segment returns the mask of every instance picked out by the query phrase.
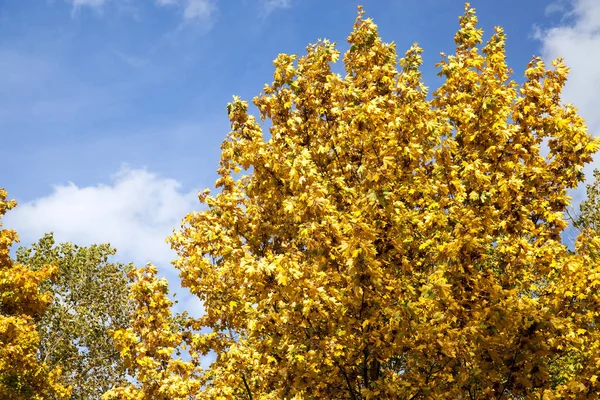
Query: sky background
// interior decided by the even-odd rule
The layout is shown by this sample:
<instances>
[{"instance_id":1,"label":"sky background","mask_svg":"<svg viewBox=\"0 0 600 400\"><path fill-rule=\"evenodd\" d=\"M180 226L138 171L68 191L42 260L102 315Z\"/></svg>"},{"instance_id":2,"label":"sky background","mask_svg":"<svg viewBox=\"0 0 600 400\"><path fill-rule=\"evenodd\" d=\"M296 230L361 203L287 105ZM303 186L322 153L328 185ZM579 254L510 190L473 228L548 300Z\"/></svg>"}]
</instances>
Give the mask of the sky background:
<instances>
[{"instance_id":1,"label":"sky background","mask_svg":"<svg viewBox=\"0 0 600 400\"><path fill-rule=\"evenodd\" d=\"M141 265L151 260L178 290L177 277L169 262L176 257L164 240L188 212L198 207L197 191L213 186L220 153L219 146L229 129L225 104L236 94L250 101L272 77L272 61L278 53L302 53L307 45L322 37L337 42L341 51L347 48L345 39L351 30L360 3L379 26L384 41L395 41L400 54L415 41L424 49L424 82L434 90L440 83L434 64L440 60L439 52L453 53L453 38L465 2L457 0L327 0L0 0L0 183L20 205L5 217L4 226L18 230L23 245L27 245L53 230L57 241L70 241L83 245L108 241L119 250L116 259ZM596 112L600 97L600 0L505 0L501 1L473 0L486 39L498 24L507 32L507 61L515 72L514 79L521 83L524 69L533 55L540 55L547 61L562 55L572 72L563 99L578 106L593 135L600 136L600 113ZM179 306L197 314L202 307L188 295ZM576 203L582 199L583 187L573 193ZM591 176L592 165L585 170Z\"/></svg>"}]
</instances>

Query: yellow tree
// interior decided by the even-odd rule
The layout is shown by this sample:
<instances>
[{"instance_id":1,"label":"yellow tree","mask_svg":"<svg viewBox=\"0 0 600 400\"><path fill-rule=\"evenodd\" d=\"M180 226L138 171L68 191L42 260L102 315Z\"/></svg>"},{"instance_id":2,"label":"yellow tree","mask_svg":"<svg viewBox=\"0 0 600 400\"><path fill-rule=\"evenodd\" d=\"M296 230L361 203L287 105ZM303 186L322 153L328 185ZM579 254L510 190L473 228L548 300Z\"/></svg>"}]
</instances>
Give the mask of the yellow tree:
<instances>
[{"instance_id":1,"label":"yellow tree","mask_svg":"<svg viewBox=\"0 0 600 400\"><path fill-rule=\"evenodd\" d=\"M599 238L582 234L573 253L560 240L566 224L563 214L570 201L567 191L582 182L582 168L598 147L572 105L562 105L560 96L569 69L558 59L548 68L538 57L529 62L522 85L514 82L505 59L505 35L499 27L485 45L473 9L467 4L455 37L456 51L438 63L444 82L429 99L419 71L422 50L414 44L398 62L395 46L381 41L375 24L361 12L348 39L350 47L343 57L345 77L331 70L340 54L328 40L309 46L304 57L280 54L275 61L274 81L253 101L270 130L266 135L244 101L237 98L227 107L233 129L223 144L215 196L206 191L199 196L205 210L189 214L170 241L181 257L175 262L184 285L203 301L206 315L189 323L188 343L197 354L217 353L216 361L200 375L196 392L187 392L194 398L347 398L452 399L598 398L600 285ZM550 149L547 157L540 151L544 140ZM159 383L170 377L157 374Z\"/></svg>"},{"instance_id":2,"label":"yellow tree","mask_svg":"<svg viewBox=\"0 0 600 400\"><path fill-rule=\"evenodd\" d=\"M0 233L0 398L17 400L46 399L51 397L67 398L71 390L59 384L60 368L51 369L36 359L39 342L36 323L40 319L51 300L51 293L40 293L39 288L40 284L56 272L56 266L50 265L34 272L24 265L13 263L9 253L11 245L19 238L14 230L2 229ZM17 205L15 201L7 200L7 192L0 188L0 217Z\"/></svg>"},{"instance_id":3,"label":"yellow tree","mask_svg":"<svg viewBox=\"0 0 600 400\"><path fill-rule=\"evenodd\" d=\"M132 283L130 297L136 306L131 321L131 328L116 330L114 334L114 340L126 366L134 379L130 384L115 387L104 394L103 399L107 400L112 399L132 400L141 399L164 400L187 400L200 389L200 382L197 378L198 372L196 364L171 357L181 349L182 341L181 323L171 313L172 302L168 298L168 284L166 279L157 279L157 268L150 264L145 267L128 273Z\"/></svg>"}]
</instances>

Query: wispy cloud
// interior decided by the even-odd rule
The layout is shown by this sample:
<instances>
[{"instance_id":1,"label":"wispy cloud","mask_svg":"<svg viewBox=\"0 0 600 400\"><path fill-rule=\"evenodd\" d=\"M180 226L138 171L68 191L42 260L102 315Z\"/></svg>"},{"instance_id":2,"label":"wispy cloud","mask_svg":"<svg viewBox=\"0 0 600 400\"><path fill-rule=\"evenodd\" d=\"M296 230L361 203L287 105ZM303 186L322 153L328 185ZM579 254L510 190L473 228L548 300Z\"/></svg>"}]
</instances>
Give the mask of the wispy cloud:
<instances>
[{"instance_id":1,"label":"wispy cloud","mask_svg":"<svg viewBox=\"0 0 600 400\"><path fill-rule=\"evenodd\" d=\"M140 57L133 55L115 51L115 53L124 63L133 68L139 69L144 67L148 65L150 61L149 60L148 58Z\"/></svg>"},{"instance_id":2,"label":"wispy cloud","mask_svg":"<svg viewBox=\"0 0 600 400\"><path fill-rule=\"evenodd\" d=\"M120 259L133 261L139 266L151 261L161 268L168 267L176 255L165 241L186 213L192 210L197 203L196 193L182 193L180 183L173 179L162 177L143 169L131 169L124 166L113 178L111 184L80 187L73 183L54 186L52 193L32 201L22 203L5 218L5 226L16 229L24 243L30 243L42 237L44 233L53 231L58 242L70 241L82 245L97 243L109 243L117 248Z\"/></svg>"},{"instance_id":3,"label":"wispy cloud","mask_svg":"<svg viewBox=\"0 0 600 400\"><path fill-rule=\"evenodd\" d=\"M209 30L214 24L217 18L219 9L218 4L218 0L154 0L153 4L157 7L177 9L181 13L182 23L178 30L191 25L200 25L204 26L204 31ZM258 3L259 14L264 17L279 9L287 9L292 7L294 0L256 0ZM88 7L99 12L112 0L65 0L72 5L72 15L75 16L80 8ZM141 4L142 0L126 0L125 2L131 7L135 4ZM119 1L114 3L119 6Z\"/></svg>"},{"instance_id":4,"label":"wispy cloud","mask_svg":"<svg viewBox=\"0 0 600 400\"><path fill-rule=\"evenodd\" d=\"M216 0L154 0L156 5L166 7L173 6L182 10L182 15L184 23L195 23L212 24L217 13L218 9Z\"/></svg>"},{"instance_id":5,"label":"wispy cloud","mask_svg":"<svg viewBox=\"0 0 600 400\"><path fill-rule=\"evenodd\" d=\"M279 9L286 9L292 7L292 0L260 0L260 6L262 14L266 16L275 11Z\"/></svg>"},{"instance_id":6,"label":"wispy cloud","mask_svg":"<svg viewBox=\"0 0 600 400\"><path fill-rule=\"evenodd\" d=\"M79 10L85 7L90 8L99 13L101 13L104 6L111 0L65 0L72 5L71 16L74 17L78 14Z\"/></svg>"},{"instance_id":7,"label":"wispy cloud","mask_svg":"<svg viewBox=\"0 0 600 400\"><path fill-rule=\"evenodd\" d=\"M547 5L545 9L545 14L548 15L552 14L557 13L565 14L570 6L568 4L570 0L556 0Z\"/></svg>"},{"instance_id":8,"label":"wispy cloud","mask_svg":"<svg viewBox=\"0 0 600 400\"><path fill-rule=\"evenodd\" d=\"M217 4L217 0L155 0L154 4L160 7L175 7L181 10L182 18L185 23L193 23L212 24L217 13L218 9ZM65 0L72 5L72 15L76 15L78 10L84 7L88 7L99 11L112 0ZM268 3L286 3L290 0L269 0Z\"/></svg>"},{"instance_id":9,"label":"wispy cloud","mask_svg":"<svg viewBox=\"0 0 600 400\"><path fill-rule=\"evenodd\" d=\"M184 12L184 19L187 21L193 21L206 22L211 20L214 16L217 9L215 2L208 0L187 0L185 5Z\"/></svg>"},{"instance_id":10,"label":"wispy cloud","mask_svg":"<svg viewBox=\"0 0 600 400\"><path fill-rule=\"evenodd\" d=\"M600 92L595 89L600 88L600 70L598 66L600 62L600 0L572 0L568 2L555 2L552 11L564 11L564 17L558 26L536 30L536 38L542 42L542 56L548 61L560 57L564 58L571 71L564 92L563 99L575 105L585 119L591 133L596 136L600 136L600 114L597 110L600 99ZM600 165L600 156L596 154L595 161L584 170L586 177L590 178L592 169ZM574 193L574 200L578 202L585 192L581 189Z\"/></svg>"},{"instance_id":11,"label":"wispy cloud","mask_svg":"<svg viewBox=\"0 0 600 400\"><path fill-rule=\"evenodd\" d=\"M92 7L99 7L105 4L108 0L66 0L70 3L75 7L87 6Z\"/></svg>"}]
</instances>

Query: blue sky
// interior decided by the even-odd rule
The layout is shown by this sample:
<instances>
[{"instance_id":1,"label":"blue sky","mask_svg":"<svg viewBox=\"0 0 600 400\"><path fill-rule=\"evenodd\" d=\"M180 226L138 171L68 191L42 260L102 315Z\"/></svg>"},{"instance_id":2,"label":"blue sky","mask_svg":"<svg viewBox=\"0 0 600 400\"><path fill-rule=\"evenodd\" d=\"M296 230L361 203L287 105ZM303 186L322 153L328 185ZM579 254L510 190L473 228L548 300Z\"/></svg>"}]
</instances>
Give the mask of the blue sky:
<instances>
[{"instance_id":1,"label":"blue sky","mask_svg":"<svg viewBox=\"0 0 600 400\"><path fill-rule=\"evenodd\" d=\"M168 264L175 257L163 240L187 212L197 206L197 190L213 185L219 154L219 146L228 131L225 105L234 93L250 100L272 77L272 61L278 53L298 53L320 37L337 42L343 51L360 2L379 26L383 40L396 42L401 53L416 41L424 48L424 73L426 84L434 89L439 83L434 66L441 51L450 53L464 2L456 0L363 0L229 0L0 0L0 136L1 142L0 183L21 205L6 218L6 226L17 229L25 245L52 230L60 241L67 240L83 244L109 241L119 250L119 258L141 264L153 260L167 276L173 276ZM508 60L519 82L526 64L535 53L548 59L563 55L573 71L564 97L580 109L594 135L600 134L600 118L596 113L600 88L600 0L506 0L500 1L472 0L487 38L495 25L503 26L508 36ZM581 191L573 195L579 200Z\"/></svg>"}]
</instances>

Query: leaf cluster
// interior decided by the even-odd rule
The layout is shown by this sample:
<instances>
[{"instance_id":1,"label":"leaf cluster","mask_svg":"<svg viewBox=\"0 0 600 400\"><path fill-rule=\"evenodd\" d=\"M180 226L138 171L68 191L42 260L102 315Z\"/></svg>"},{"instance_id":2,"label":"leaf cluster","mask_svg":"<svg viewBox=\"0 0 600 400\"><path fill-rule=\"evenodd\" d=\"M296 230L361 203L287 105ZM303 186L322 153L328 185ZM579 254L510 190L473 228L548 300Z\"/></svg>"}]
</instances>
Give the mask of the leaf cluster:
<instances>
[{"instance_id":1,"label":"leaf cluster","mask_svg":"<svg viewBox=\"0 0 600 400\"><path fill-rule=\"evenodd\" d=\"M52 299L51 293L39 291L43 281L56 275L56 265L46 265L34 271L19 263L14 263L9 254L11 245L18 240L17 232L3 228L0 232L0 398L19 400L40 400L50 398L68 398L71 389L64 386L60 378L61 371L59 367L53 368L37 358L37 351L40 340L36 326ZM0 217L16 206L16 202L8 199L5 189L0 189Z\"/></svg>"}]
</instances>

